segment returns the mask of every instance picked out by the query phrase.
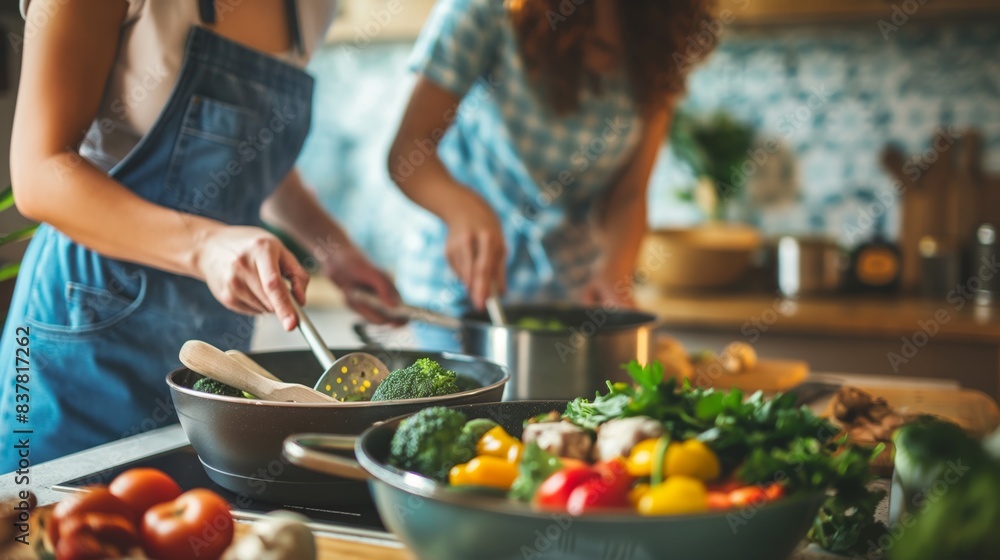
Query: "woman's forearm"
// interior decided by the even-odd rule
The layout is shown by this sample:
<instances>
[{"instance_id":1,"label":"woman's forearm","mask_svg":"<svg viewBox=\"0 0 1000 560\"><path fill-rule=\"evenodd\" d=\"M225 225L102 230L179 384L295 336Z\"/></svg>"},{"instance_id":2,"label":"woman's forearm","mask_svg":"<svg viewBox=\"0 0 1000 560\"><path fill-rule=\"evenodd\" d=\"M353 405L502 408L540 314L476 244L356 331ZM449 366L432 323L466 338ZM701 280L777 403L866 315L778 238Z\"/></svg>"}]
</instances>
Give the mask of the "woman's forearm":
<instances>
[{"instance_id":1,"label":"woman's forearm","mask_svg":"<svg viewBox=\"0 0 1000 560\"><path fill-rule=\"evenodd\" d=\"M605 202L605 206L600 216L600 230L604 250L599 272L605 281L627 281L633 272L642 240L648 230L647 209L647 196L649 179L670 122L670 112L665 110L646 118L643 136L635 155L622 172Z\"/></svg>"},{"instance_id":2,"label":"woman's forearm","mask_svg":"<svg viewBox=\"0 0 1000 560\"><path fill-rule=\"evenodd\" d=\"M608 200L607 210L600 237L602 248L601 273L605 280L620 281L627 281L634 270L641 242L648 230L647 221L647 205L645 191L640 193L627 192Z\"/></svg>"},{"instance_id":3,"label":"woman's forearm","mask_svg":"<svg viewBox=\"0 0 1000 560\"><path fill-rule=\"evenodd\" d=\"M456 181L435 152L427 155L420 165L409 164L408 160L411 153L406 150L407 145L415 145L404 141L398 141L390 151L390 172L393 179L400 189L409 199L437 216L446 223L452 223L461 213L471 198L482 199L479 195L466 186Z\"/></svg>"},{"instance_id":4,"label":"woman's forearm","mask_svg":"<svg viewBox=\"0 0 1000 560\"><path fill-rule=\"evenodd\" d=\"M27 154L12 158L12 179L19 210L29 218L48 223L78 243L109 257L141 264L183 275L200 278L199 249L206 237L225 226L219 222L156 205L140 197L73 153L64 152L37 158Z\"/></svg>"},{"instance_id":5,"label":"woman's forearm","mask_svg":"<svg viewBox=\"0 0 1000 560\"><path fill-rule=\"evenodd\" d=\"M440 139L451 124L446 115L454 115L462 99L423 76L417 80L399 129L389 151L388 167L391 178L408 198L450 224L462 217L463 209L482 201L481 197L471 189L455 180L437 154L437 146Z\"/></svg>"}]
</instances>

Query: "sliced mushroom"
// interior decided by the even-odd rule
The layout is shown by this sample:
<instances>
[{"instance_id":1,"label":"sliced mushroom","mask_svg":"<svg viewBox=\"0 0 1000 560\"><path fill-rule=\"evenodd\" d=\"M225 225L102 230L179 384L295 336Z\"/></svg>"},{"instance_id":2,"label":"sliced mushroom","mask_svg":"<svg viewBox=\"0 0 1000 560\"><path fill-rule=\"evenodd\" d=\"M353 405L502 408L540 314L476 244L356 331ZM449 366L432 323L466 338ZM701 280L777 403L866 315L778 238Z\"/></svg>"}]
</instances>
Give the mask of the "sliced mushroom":
<instances>
[{"instance_id":1,"label":"sliced mushroom","mask_svg":"<svg viewBox=\"0 0 1000 560\"><path fill-rule=\"evenodd\" d=\"M525 444L535 443L543 450L554 455L584 460L589 458L593 443L591 435L585 430L569 422L560 421L558 422L540 422L528 424L524 430L522 439Z\"/></svg>"},{"instance_id":2,"label":"sliced mushroom","mask_svg":"<svg viewBox=\"0 0 1000 560\"><path fill-rule=\"evenodd\" d=\"M627 456L633 447L642 440L660 437L664 432L662 424L658 421L652 418L644 416L610 420L599 427L595 449L595 458L600 461L604 461L619 457Z\"/></svg>"}]
</instances>

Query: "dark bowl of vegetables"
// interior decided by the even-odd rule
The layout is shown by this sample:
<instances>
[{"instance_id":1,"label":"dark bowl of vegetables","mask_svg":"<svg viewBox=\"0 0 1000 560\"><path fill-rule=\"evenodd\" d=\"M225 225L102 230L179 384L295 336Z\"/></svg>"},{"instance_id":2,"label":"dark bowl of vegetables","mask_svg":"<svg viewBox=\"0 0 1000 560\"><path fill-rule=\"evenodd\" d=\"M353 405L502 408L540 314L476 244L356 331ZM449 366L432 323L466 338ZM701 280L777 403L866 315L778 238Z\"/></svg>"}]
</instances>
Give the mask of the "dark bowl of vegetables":
<instances>
[{"instance_id":1,"label":"dark bowl of vegetables","mask_svg":"<svg viewBox=\"0 0 1000 560\"><path fill-rule=\"evenodd\" d=\"M248 499L304 506L326 506L359 503L370 499L367 488L356 481L332 478L290 464L281 455L282 443L290 434L321 431L325 433L357 435L375 423L437 405L451 406L500 401L509 376L505 368L480 358L460 354L413 351L382 350L379 357L394 370L373 391L371 400L324 404L266 402L208 379L186 368L179 368L166 376L173 402L183 429L207 473L217 484ZM251 358L283 381L312 386L323 372L310 351L250 353ZM337 356L349 353L352 349L332 349Z\"/></svg>"},{"instance_id":2,"label":"dark bowl of vegetables","mask_svg":"<svg viewBox=\"0 0 1000 560\"><path fill-rule=\"evenodd\" d=\"M616 383L592 400L506 402L455 407L433 407L374 426L358 437L299 434L285 441L285 454L293 463L325 473L368 479L382 520L418 557L439 560L482 559L582 559L773 560L786 558L807 537L821 539L838 507L850 509L837 530L861 532L872 517L847 520L871 478L869 466L873 451L841 442L834 427L784 395L766 401L762 395L697 389L664 378L659 363L643 367L633 362L628 368L634 384ZM354 449L355 460L331 452Z\"/></svg>"}]
</instances>

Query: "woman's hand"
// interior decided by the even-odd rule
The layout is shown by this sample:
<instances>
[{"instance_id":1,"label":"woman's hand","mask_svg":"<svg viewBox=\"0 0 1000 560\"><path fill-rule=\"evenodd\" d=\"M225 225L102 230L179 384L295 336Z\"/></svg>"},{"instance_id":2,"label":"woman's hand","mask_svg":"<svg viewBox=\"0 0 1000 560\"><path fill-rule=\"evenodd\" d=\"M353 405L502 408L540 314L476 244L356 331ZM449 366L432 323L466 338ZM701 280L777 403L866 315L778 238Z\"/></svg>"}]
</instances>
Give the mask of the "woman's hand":
<instances>
[{"instance_id":1,"label":"woman's hand","mask_svg":"<svg viewBox=\"0 0 1000 560\"><path fill-rule=\"evenodd\" d=\"M501 294L506 290L505 275L506 248L502 227L496 214L491 207L476 194L469 192L469 196L455 203L461 205L461 210L454 213L452 219L448 223L448 233L445 249L447 260L459 279L466 287L473 306L482 310L494 284Z\"/></svg>"},{"instance_id":2,"label":"woman's hand","mask_svg":"<svg viewBox=\"0 0 1000 560\"><path fill-rule=\"evenodd\" d=\"M634 308L635 306L631 275L610 276L603 274L597 274L579 292L578 299L582 305L596 307L627 308Z\"/></svg>"},{"instance_id":3,"label":"woman's hand","mask_svg":"<svg viewBox=\"0 0 1000 560\"><path fill-rule=\"evenodd\" d=\"M292 330L297 324L297 320L285 279L290 279L296 300L303 305L305 301L305 289L310 277L294 256L277 237L261 228L241 226L223 226L209 231L197 251L195 258L197 269L213 294L223 305L234 311L249 315L274 312L286 330Z\"/></svg>"},{"instance_id":4,"label":"woman's hand","mask_svg":"<svg viewBox=\"0 0 1000 560\"><path fill-rule=\"evenodd\" d=\"M347 296L347 302L349 306L367 320L377 324L390 323L400 324L398 319L386 316L376 308L370 307L349 297L352 291L359 290L374 293L386 307L393 307L399 304L401 299L392 281L387 274L378 268L359 250L353 244L346 247L339 247L324 263L324 272Z\"/></svg>"}]
</instances>

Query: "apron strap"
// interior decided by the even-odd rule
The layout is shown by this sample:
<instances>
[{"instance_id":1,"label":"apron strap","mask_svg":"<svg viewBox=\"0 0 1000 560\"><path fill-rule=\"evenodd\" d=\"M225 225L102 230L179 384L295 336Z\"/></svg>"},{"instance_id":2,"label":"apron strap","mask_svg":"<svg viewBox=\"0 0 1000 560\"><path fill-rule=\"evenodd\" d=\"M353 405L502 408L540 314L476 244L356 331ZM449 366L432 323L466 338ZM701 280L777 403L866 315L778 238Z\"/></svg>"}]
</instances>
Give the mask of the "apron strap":
<instances>
[{"instance_id":1,"label":"apron strap","mask_svg":"<svg viewBox=\"0 0 1000 560\"><path fill-rule=\"evenodd\" d=\"M212 24L216 23L215 0L199 0L199 13L202 23L207 24Z\"/></svg>"},{"instance_id":2,"label":"apron strap","mask_svg":"<svg viewBox=\"0 0 1000 560\"><path fill-rule=\"evenodd\" d=\"M296 0L285 0L285 9L289 35L295 47L296 52L299 56L304 54L304 47L300 27ZM215 0L199 0L199 15L203 24L212 24L216 23L216 17Z\"/></svg>"}]
</instances>

